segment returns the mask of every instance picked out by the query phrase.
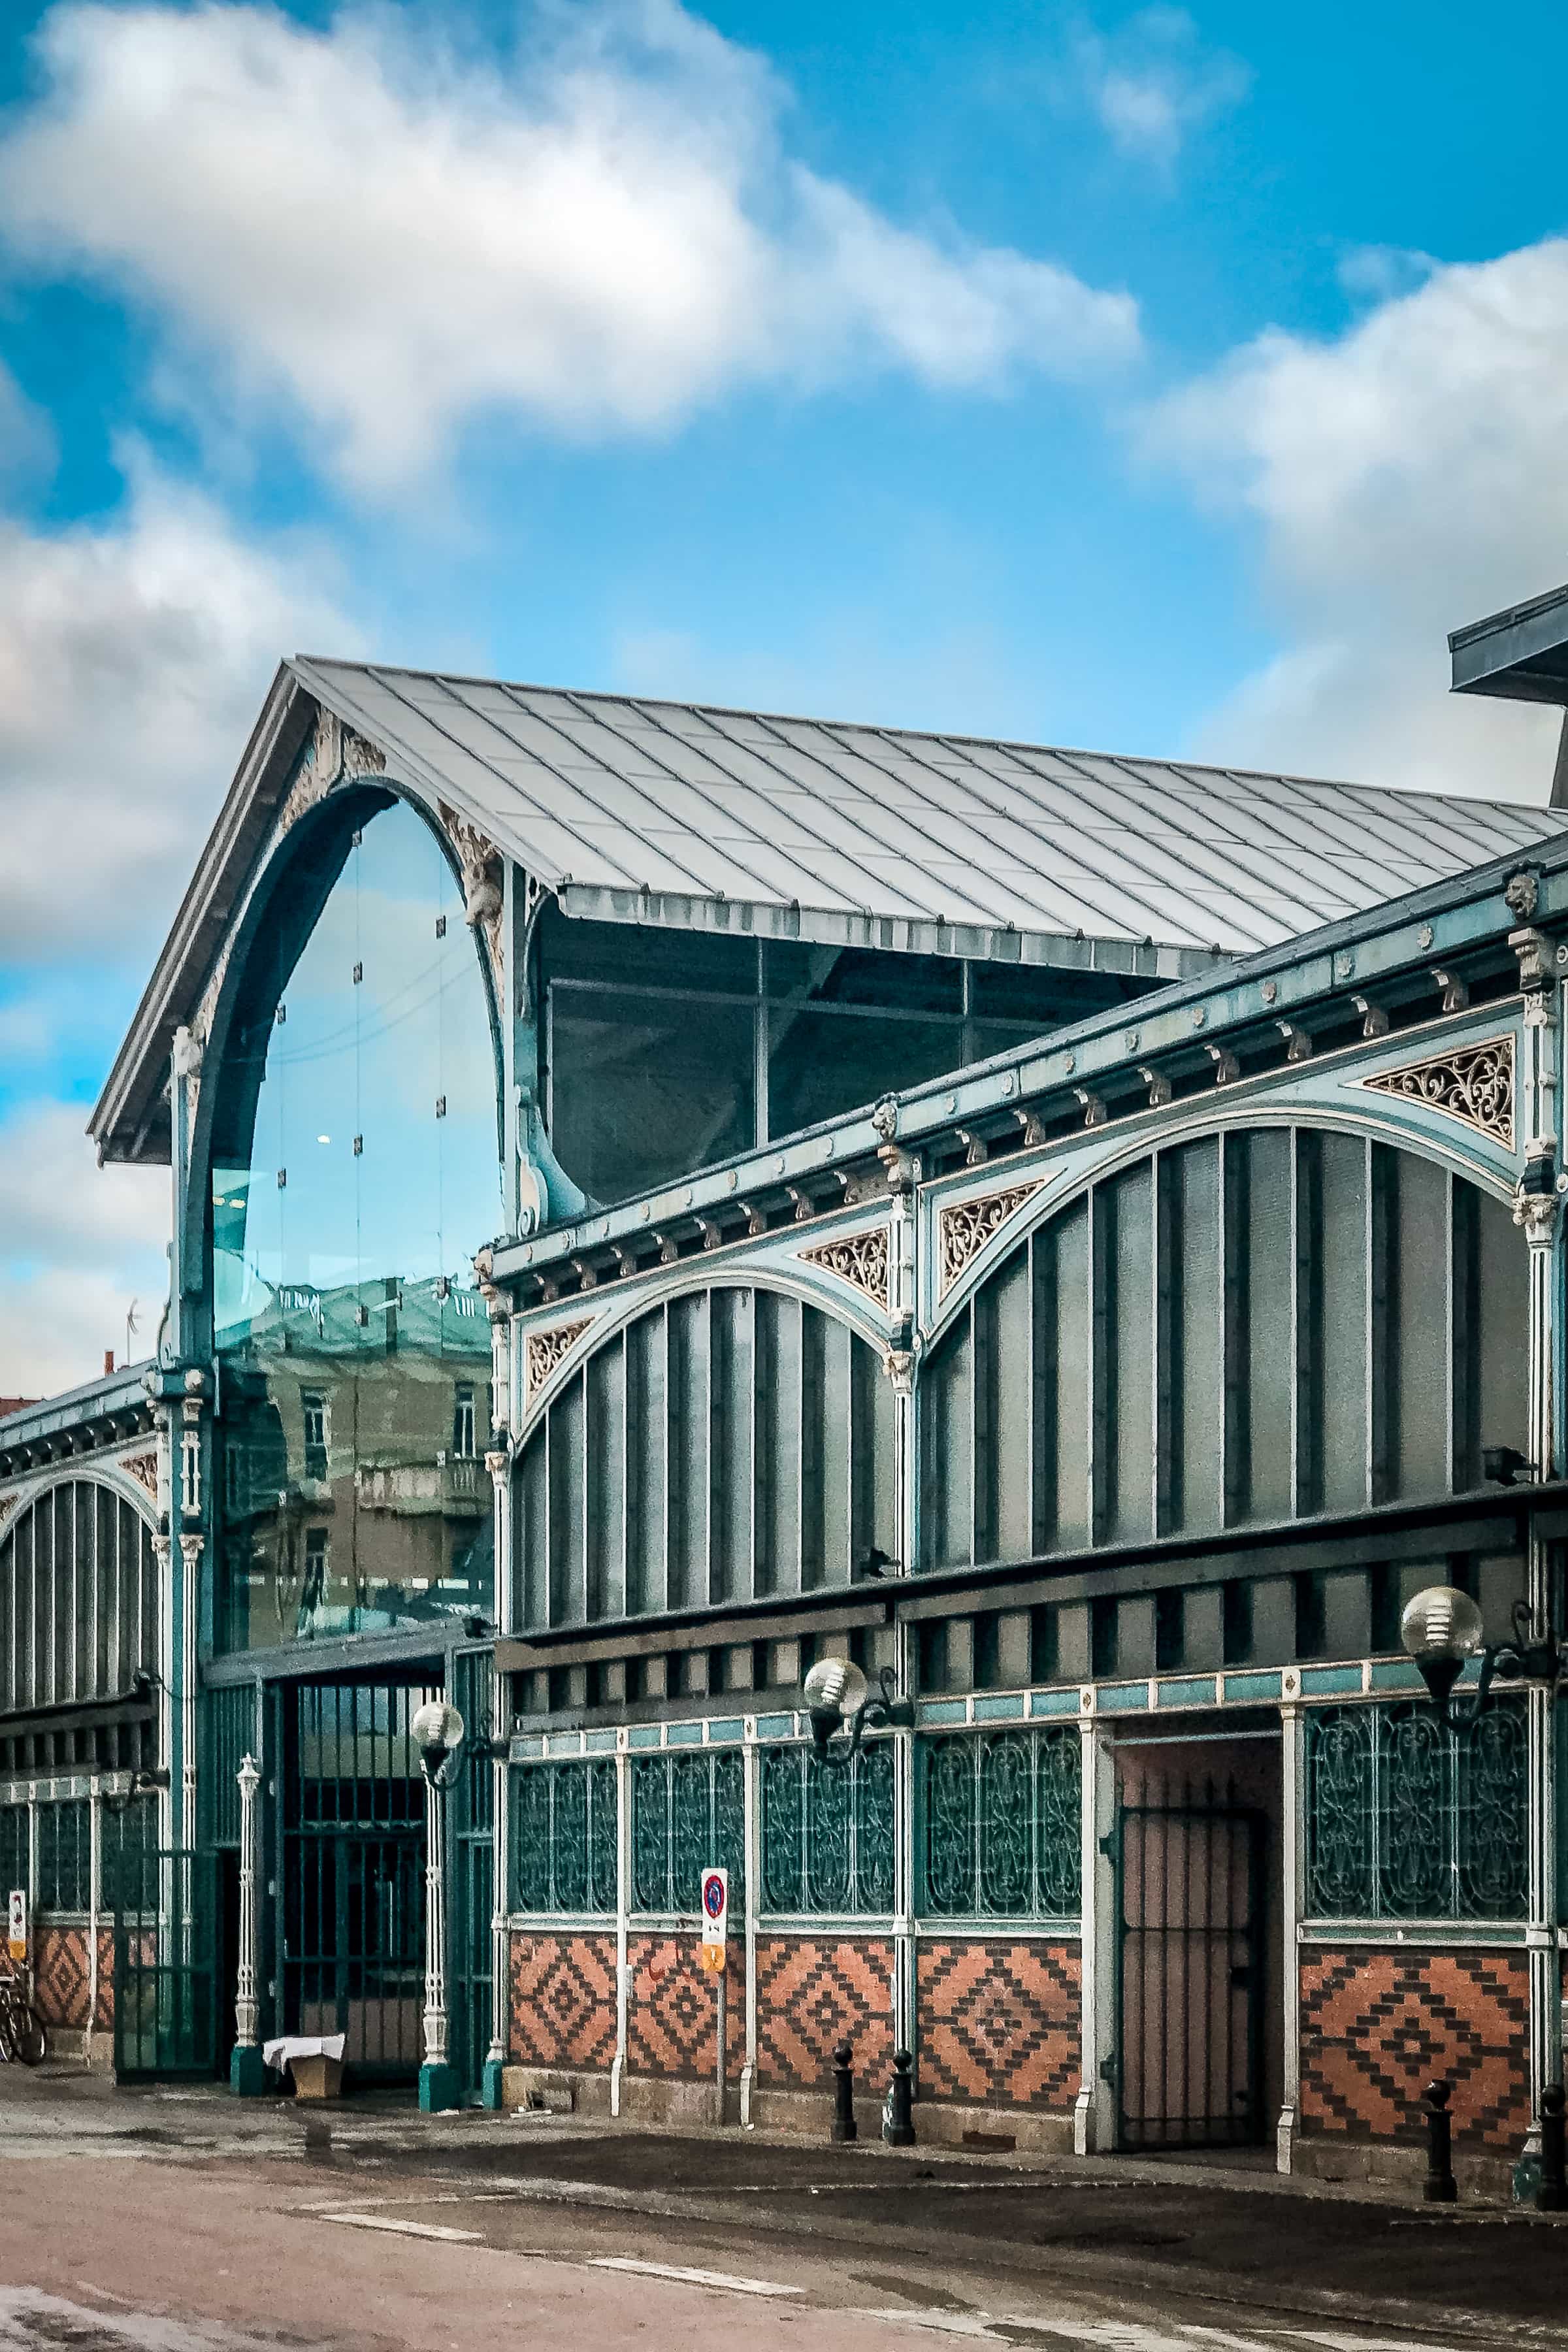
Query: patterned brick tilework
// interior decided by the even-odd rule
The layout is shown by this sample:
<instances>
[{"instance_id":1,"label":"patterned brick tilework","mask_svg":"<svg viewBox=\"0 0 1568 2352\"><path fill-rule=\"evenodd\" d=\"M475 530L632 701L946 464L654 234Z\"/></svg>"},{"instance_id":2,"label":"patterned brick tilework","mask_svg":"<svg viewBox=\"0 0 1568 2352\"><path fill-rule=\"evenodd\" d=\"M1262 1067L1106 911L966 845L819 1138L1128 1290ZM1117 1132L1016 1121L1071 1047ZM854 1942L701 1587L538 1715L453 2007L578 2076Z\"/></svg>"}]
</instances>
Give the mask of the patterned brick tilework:
<instances>
[{"instance_id":1,"label":"patterned brick tilework","mask_svg":"<svg viewBox=\"0 0 1568 2352\"><path fill-rule=\"evenodd\" d=\"M1077 2095L1081 2070L1079 1952L1077 1946L1034 1942L944 1941L921 1944L918 1955L919 2074L922 2096L1003 2105L1069 2109Z\"/></svg>"},{"instance_id":2,"label":"patterned brick tilework","mask_svg":"<svg viewBox=\"0 0 1568 2352\"><path fill-rule=\"evenodd\" d=\"M89 1985L87 1927L42 1927L35 1930L33 1951L33 2001L44 2024L78 2031L87 2025ZM104 1959L112 1977L112 1938L100 1937L100 2020L103 2017L102 1975Z\"/></svg>"},{"instance_id":3,"label":"patterned brick tilework","mask_svg":"<svg viewBox=\"0 0 1568 2352\"><path fill-rule=\"evenodd\" d=\"M1301 1980L1302 2122L1307 2130L1415 2141L1424 2137L1419 2095L1434 2077L1451 2080L1455 2141L1516 2153L1529 2124L1528 2059L1528 1968L1523 1955L1382 1952L1303 1952Z\"/></svg>"},{"instance_id":4,"label":"patterned brick tilework","mask_svg":"<svg viewBox=\"0 0 1568 2352\"><path fill-rule=\"evenodd\" d=\"M615 2056L616 2019L615 1936L564 1933L512 1935L510 1948L510 2055L519 2063L541 2067L607 2072Z\"/></svg>"},{"instance_id":5,"label":"patterned brick tilework","mask_svg":"<svg viewBox=\"0 0 1568 2352\"><path fill-rule=\"evenodd\" d=\"M758 2074L762 2084L814 2088L832 2087L832 2047L847 2037L854 2047L856 2074L868 2085L880 2087L890 2074L893 1948L886 1939L847 1940L799 1937L761 1937L757 1956Z\"/></svg>"},{"instance_id":6,"label":"patterned brick tilework","mask_svg":"<svg viewBox=\"0 0 1568 2352\"><path fill-rule=\"evenodd\" d=\"M696 1934L633 1935L628 1945L634 1982L628 2022L627 2068L631 2074L712 2080L716 2052L716 1979L701 1971ZM728 2074L733 2082L745 2058L744 1946L733 1937L729 1946L726 2034Z\"/></svg>"}]
</instances>

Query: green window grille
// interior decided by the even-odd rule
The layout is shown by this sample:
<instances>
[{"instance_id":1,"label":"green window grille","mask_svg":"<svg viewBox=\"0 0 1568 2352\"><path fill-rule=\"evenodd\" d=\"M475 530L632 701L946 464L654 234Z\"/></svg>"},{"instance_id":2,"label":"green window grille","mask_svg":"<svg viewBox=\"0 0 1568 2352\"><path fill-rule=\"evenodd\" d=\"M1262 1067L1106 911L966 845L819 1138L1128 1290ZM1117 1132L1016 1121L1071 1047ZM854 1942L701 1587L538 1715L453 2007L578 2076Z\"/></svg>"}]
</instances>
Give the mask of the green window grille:
<instances>
[{"instance_id":1,"label":"green window grille","mask_svg":"<svg viewBox=\"0 0 1568 2352\"><path fill-rule=\"evenodd\" d=\"M90 1816L87 1799L41 1804L37 1813L37 1886L35 1898L36 1907L46 1912L82 1912L90 1906Z\"/></svg>"},{"instance_id":2,"label":"green window grille","mask_svg":"<svg viewBox=\"0 0 1568 2352\"><path fill-rule=\"evenodd\" d=\"M635 1759L632 1767L632 1910L644 1914L696 1913L699 1907L700 1874L706 1866L723 1867L729 1872L731 1903L738 1914L744 1898L744 1769L742 1752L732 1749L694 1754L665 1754Z\"/></svg>"},{"instance_id":3,"label":"green window grille","mask_svg":"<svg viewBox=\"0 0 1568 2352\"><path fill-rule=\"evenodd\" d=\"M572 1915L614 1914L616 1907L616 1772L614 1761L608 1760L522 1766L513 1775L513 1907L520 1912Z\"/></svg>"},{"instance_id":4,"label":"green window grille","mask_svg":"<svg viewBox=\"0 0 1568 2352\"><path fill-rule=\"evenodd\" d=\"M862 1749L846 1765L823 1761L803 1746L777 1747L763 1750L761 1769L763 1883L761 1906L765 1915L890 1915L894 1906L894 1802L893 1752L889 1743L877 1742Z\"/></svg>"},{"instance_id":5,"label":"green window grille","mask_svg":"<svg viewBox=\"0 0 1568 2352\"><path fill-rule=\"evenodd\" d=\"M921 1910L926 1915L1018 1919L1066 1919L1078 1916L1081 1885L1081 1760L1077 1728L922 1738L917 1742L917 1782L921 1805Z\"/></svg>"},{"instance_id":6,"label":"green window grille","mask_svg":"<svg viewBox=\"0 0 1568 2352\"><path fill-rule=\"evenodd\" d=\"M105 1906L131 1913L155 1913L159 1905L159 1863L156 1803L141 1798L126 1805L105 1801L101 1824L101 1867Z\"/></svg>"},{"instance_id":7,"label":"green window grille","mask_svg":"<svg viewBox=\"0 0 1568 2352\"><path fill-rule=\"evenodd\" d=\"M28 1816L26 1806L7 1806L0 1809L0 1894L7 1894L14 1888L28 1888Z\"/></svg>"},{"instance_id":8,"label":"green window grille","mask_svg":"<svg viewBox=\"0 0 1568 2352\"><path fill-rule=\"evenodd\" d=\"M1312 1711L1307 1717L1306 1901L1309 1916L1350 1920L1396 1918L1510 1919L1524 1915L1528 1888L1526 1727L1522 1706L1494 1704L1479 1718L1450 1727L1427 1705L1363 1706Z\"/></svg>"}]
</instances>

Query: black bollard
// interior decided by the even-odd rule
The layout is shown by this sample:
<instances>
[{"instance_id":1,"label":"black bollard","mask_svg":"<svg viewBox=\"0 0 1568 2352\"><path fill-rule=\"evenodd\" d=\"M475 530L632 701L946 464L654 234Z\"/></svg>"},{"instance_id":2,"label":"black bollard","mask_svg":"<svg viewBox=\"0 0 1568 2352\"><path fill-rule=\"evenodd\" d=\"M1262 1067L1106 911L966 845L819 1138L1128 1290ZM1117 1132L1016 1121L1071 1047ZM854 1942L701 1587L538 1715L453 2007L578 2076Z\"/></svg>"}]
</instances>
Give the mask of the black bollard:
<instances>
[{"instance_id":1,"label":"black bollard","mask_svg":"<svg viewBox=\"0 0 1568 2352\"><path fill-rule=\"evenodd\" d=\"M900 2050L892 2054L893 2074L885 2100L882 2136L885 2144L896 2147L915 2145L916 2137L912 2116L912 2059L910 2052Z\"/></svg>"},{"instance_id":2,"label":"black bollard","mask_svg":"<svg viewBox=\"0 0 1568 2352\"><path fill-rule=\"evenodd\" d=\"M1568 2209L1568 2178L1565 2174L1565 2100L1563 2087L1555 2085L1546 2087L1542 2094L1540 2178L1535 2195L1536 2210L1544 2212L1558 2212Z\"/></svg>"},{"instance_id":3,"label":"black bollard","mask_svg":"<svg viewBox=\"0 0 1568 2352\"><path fill-rule=\"evenodd\" d=\"M1430 2202L1454 2202L1458 2194L1451 2158L1452 2118L1447 2110L1452 2088L1447 2082L1435 2082L1428 2085L1422 2103L1426 2114L1428 2139L1427 2170L1424 2185L1424 2200Z\"/></svg>"},{"instance_id":4,"label":"black bollard","mask_svg":"<svg viewBox=\"0 0 1568 2352\"><path fill-rule=\"evenodd\" d=\"M858 2137L854 2108L853 2050L850 2042L845 2041L835 2046L832 2054L835 2081L835 2107L830 2138L836 2143L853 2143Z\"/></svg>"}]
</instances>

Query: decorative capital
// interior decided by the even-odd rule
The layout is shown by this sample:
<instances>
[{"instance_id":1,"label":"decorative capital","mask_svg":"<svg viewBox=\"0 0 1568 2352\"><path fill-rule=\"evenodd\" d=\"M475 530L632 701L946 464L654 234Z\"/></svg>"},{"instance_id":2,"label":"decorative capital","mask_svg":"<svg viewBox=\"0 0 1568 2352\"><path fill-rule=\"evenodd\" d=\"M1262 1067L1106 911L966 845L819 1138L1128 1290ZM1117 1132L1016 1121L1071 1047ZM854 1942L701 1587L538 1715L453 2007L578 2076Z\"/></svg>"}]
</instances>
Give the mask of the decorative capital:
<instances>
[{"instance_id":1,"label":"decorative capital","mask_svg":"<svg viewBox=\"0 0 1568 2352\"><path fill-rule=\"evenodd\" d=\"M486 1451L484 1457L485 1465L497 1490L500 1490L505 1484L510 1460L510 1454L503 1448Z\"/></svg>"},{"instance_id":2,"label":"decorative capital","mask_svg":"<svg viewBox=\"0 0 1568 2352\"><path fill-rule=\"evenodd\" d=\"M1543 934L1532 927L1526 926L1509 934L1509 945L1518 961L1520 986L1526 992L1545 991L1551 982L1552 975L1550 945Z\"/></svg>"},{"instance_id":3,"label":"decorative capital","mask_svg":"<svg viewBox=\"0 0 1568 2352\"><path fill-rule=\"evenodd\" d=\"M205 1546L205 1537L196 1533L182 1533L178 1539L183 1560L187 1570L194 1573L199 1566Z\"/></svg>"},{"instance_id":4,"label":"decorative capital","mask_svg":"<svg viewBox=\"0 0 1568 2352\"><path fill-rule=\"evenodd\" d=\"M1560 1202L1555 1190L1546 1192L1526 1192L1521 1185L1516 1195L1513 1214L1514 1223L1523 1229L1527 1243L1533 1249L1549 1249L1554 1241Z\"/></svg>"},{"instance_id":5,"label":"decorative capital","mask_svg":"<svg viewBox=\"0 0 1568 2352\"><path fill-rule=\"evenodd\" d=\"M913 1346L884 1348L882 1358L883 1370L898 1395L906 1398L911 1396L918 1362L919 1349Z\"/></svg>"}]
</instances>

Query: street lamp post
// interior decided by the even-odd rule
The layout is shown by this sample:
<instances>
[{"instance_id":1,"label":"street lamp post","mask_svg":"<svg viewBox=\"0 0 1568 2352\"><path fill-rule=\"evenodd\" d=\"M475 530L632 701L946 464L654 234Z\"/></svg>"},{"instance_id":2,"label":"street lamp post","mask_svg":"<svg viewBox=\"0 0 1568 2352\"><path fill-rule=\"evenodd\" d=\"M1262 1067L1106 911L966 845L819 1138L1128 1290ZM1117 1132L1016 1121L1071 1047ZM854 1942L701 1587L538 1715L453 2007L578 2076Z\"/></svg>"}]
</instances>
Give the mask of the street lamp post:
<instances>
[{"instance_id":1,"label":"street lamp post","mask_svg":"<svg viewBox=\"0 0 1568 2352\"><path fill-rule=\"evenodd\" d=\"M850 1661L833 1657L819 1660L806 1675L804 1693L816 1753L826 1761L847 1764L859 1748L867 1730L883 1728L911 1728L914 1722L913 1701L898 1696L892 1668L884 1666L880 1672L879 1690L873 1694L863 1671Z\"/></svg>"},{"instance_id":2,"label":"street lamp post","mask_svg":"<svg viewBox=\"0 0 1568 2352\"><path fill-rule=\"evenodd\" d=\"M236 2042L231 2054L230 2084L232 2093L243 2096L259 2095L270 2088L259 2041L259 1948L256 1894L257 1822L256 1802L262 1776L255 1759L247 1752L237 1772L239 1797L238 1946L236 1999Z\"/></svg>"},{"instance_id":3,"label":"street lamp post","mask_svg":"<svg viewBox=\"0 0 1568 2352\"><path fill-rule=\"evenodd\" d=\"M424 2057L419 2081L420 2111L436 2112L454 2108L461 2102L458 2074L448 2062L448 2026L446 1983L446 1792L451 1760L464 1738L466 1727L459 1710L443 1699L429 1700L415 1713L410 1731L418 1748L426 1796L427 1835L425 1997L423 2017Z\"/></svg>"},{"instance_id":4,"label":"street lamp post","mask_svg":"<svg viewBox=\"0 0 1568 2352\"><path fill-rule=\"evenodd\" d=\"M1541 1640L1531 1639L1528 1604L1521 1602L1515 1613L1516 1632L1513 1641L1489 1644L1484 1642L1482 1613L1472 1597L1456 1587L1436 1586L1423 1590L1406 1605L1401 1619L1401 1642L1421 1673L1437 1713L1450 1725L1479 1715L1488 1705L1494 1682L1556 1685L1564 1666L1563 1646L1550 1629ZM1455 1685L1471 1658L1479 1658L1479 1676L1465 1718L1461 1718L1451 1698Z\"/></svg>"}]
</instances>

